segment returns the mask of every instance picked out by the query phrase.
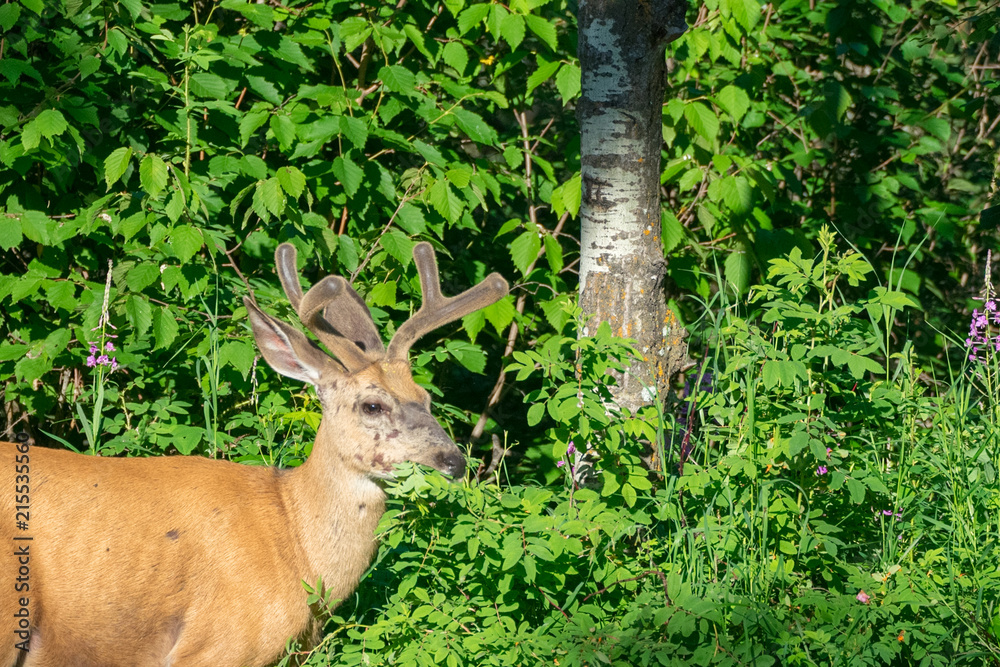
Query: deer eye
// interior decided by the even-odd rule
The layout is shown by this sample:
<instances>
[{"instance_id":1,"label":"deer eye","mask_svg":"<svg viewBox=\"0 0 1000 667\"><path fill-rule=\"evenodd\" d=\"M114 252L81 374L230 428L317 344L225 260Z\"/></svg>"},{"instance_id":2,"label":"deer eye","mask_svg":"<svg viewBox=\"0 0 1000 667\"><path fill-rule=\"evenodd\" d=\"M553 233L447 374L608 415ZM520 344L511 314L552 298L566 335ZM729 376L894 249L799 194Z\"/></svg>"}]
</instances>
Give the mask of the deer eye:
<instances>
[{"instance_id":1,"label":"deer eye","mask_svg":"<svg viewBox=\"0 0 1000 667\"><path fill-rule=\"evenodd\" d=\"M382 403L375 401L370 401L362 404L362 410L366 416L374 416L384 413L385 409Z\"/></svg>"}]
</instances>

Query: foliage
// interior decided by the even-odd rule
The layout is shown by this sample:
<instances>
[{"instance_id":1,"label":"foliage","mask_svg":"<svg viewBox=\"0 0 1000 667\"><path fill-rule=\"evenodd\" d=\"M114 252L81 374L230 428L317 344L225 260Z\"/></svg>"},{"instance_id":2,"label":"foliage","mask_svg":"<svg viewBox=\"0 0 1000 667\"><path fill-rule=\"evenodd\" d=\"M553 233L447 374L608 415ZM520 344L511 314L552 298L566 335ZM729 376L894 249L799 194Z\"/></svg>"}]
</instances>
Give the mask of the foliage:
<instances>
[{"instance_id":1,"label":"foliage","mask_svg":"<svg viewBox=\"0 0 1000 667\"><path fill-rule=\"evenodd\" d=\"M701 364L672 405L624 416L609 403L605 370L622 364L632 348L603 329L578 339L573 295L580 184L575 102L580 90L573 4L564 0L265 3L164 3L24 0L0 6L0 249L0 364L8 431L37 430L67 446L107 455L201 454L254 464L295 465L304 459L320 417L315 399L258 363L239 298L252 290L267 310L291 319L273 276L272 251L283 240L298 246L307 283L331 272L350 277L388 337L416 306L419 284L409 254L416 240L431 240L441 253L445 291L459 291L496 269L516 283L513 296L420 343L412 355L417 379L436 395L435 412L463 443L504 371L517 387L485 411L486 432L506 431L509 450L494 478L453 485L414 469L391 487L380 555L353 599L338 608L322 645L296 657L313 664L987 664L998 662L997 366L974 363L946 332L965 329L966 278L995 234L987 215L975 226L996 169L996 3L709 0L692 7L689 32L669 48L670 87L664 110L663 235L676 307L689 323ZM315 603L327 603L320 582L306 582Z\"/></svg>"}]
</instances>

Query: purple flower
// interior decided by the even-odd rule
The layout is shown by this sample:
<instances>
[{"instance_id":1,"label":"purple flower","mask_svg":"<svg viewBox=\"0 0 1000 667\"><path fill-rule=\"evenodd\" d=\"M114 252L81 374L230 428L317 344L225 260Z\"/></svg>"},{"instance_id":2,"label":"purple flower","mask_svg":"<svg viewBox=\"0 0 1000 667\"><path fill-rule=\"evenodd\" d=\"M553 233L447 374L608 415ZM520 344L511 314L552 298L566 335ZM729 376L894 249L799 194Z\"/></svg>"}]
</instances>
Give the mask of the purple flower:
<instances>
[{"instance_id":1,"label":"purple flower","mask_svg":"<svg viewBox=\"0 0 1000 667\"><path fill-rule=\"evenodd\" d=\"M567 450L567 455L569 456L575 454L577 450L576 449L574 443L570 440Z\"/></svg>"},{"instance_id":2,"label":"purple flower","mask_svg":"<svg viewBox=\"0 0 1000 667\"><path fill-rule=\"evenodd\" d=\"M110 360L108 356L101 354L97 359L97 363L101 365L105 365L110 364Z\"/></svg>"},{"instance_id":3,"label":"purple flower","mask_svg":"<svg viewBox=\"0 0 1000 667\"><path fill-rule=\"evenodd\" d=\"M104 349L109 352L111 351L115 351L115 348L112 342L108 341L105 345Z\"/></svg>"},{"instance_id":4,"label":"purple flower","mask_svg":"<svg viewBox=\"0 0 1000 667\"><path fill-rule=\"evenodd\" d=\"M566 462L562 460L558 461L555 464L557 468L561 468L565 466L566 464Z\"/></svg>"},{"instance_id":5,"label":"purple flower","mask_svg":"<svg viewBox=\"0 0 1000 667\"><path fill-rule=\"evenodd\" d=\"M866 594L862 589L856 596L857 600L865 604L869 604L870 596Z\"/></svg>"},{"instance_id":6,"label":"purple flower","mask_svg":"<svg viewBox=\"0 0 1000 667\"><path fill-rule=\"evenodd\" d=\"M827 474L828 470L826 466L821 466L817 467L816 474L820 476Z\"/></svg>"},{"instance_id":7,"label":"purple flower","mask_svg":"<svg viewBox=\"0 0 1000 667\"><path fill-rule=\"evenodd\" d=\"M89 351L92 355L97 353L98 349L98 347L96 343L91 342L90 344L89 342Z\"/></svg>"},{"instance_id":8,"label":"purple flower","mask_svg":"<svg viewBox=\"0 0 1000 667\"><path fill-rule=\"evenodd\" d=\"M97 362L95 357L92 353L91 355L87 357L86 364L88 367L92 367L96 366Z\"/></svg>"}]
</instances>

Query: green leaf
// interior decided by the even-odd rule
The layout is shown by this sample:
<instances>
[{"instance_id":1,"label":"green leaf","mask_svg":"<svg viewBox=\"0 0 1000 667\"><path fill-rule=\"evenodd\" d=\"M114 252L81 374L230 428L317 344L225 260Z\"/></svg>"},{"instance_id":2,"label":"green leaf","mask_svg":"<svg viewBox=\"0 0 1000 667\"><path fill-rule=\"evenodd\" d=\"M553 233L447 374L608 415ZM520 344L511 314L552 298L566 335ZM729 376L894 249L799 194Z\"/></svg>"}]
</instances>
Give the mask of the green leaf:
<instances>
[{"instance_id":1,"label":"green leaf","mask_svg":"<svg viewBox=\"0 0 1000 667\"><path fill-rule=\"evenodd\" d=\"M553 190L551 201L554 212L560 217L567 211L574 219L578 214L582 199L581 174L577 173L567 181Z\"/></svg>"},{"instance_id":2,"label":"green leaf","mask_svg":"<svg viewBox=\"0 0 1000 667\"><path fill-rule=\"evenodd\" d=\"M42 137L50 139L66 131L69 127L62 113L53 109L48 109L43 111L35 118L27 123L22 130L22 144L26 150L32 150L38 146Z\"/></svg>"},{"instance_id":3,"label":"green leaf","mask_svg":"<svg viewBox=\"0 0 1000 667\"><path fill-rule=\"evenodd\" d=\"M733 287L738 294L745 294L749 288L752 263L746 251L742 247L738 247L726 257L724 269L726 281Z\"/></svg>"},{"instance_id":4,"label":"green leaf","mask_svg":"<svg viewBox=\"0 0 1000 667\"><path fill-rule=\"evenodd\" d=\"M719 129L719 120L709 107L700 102L690 102L684 108L684 116L688 123L694 131L710 142L714 142L717 137Z\"/></svg>"},{"instance_id":5,"label":"green leaf","mask_svg":"<svg viewBox=\"0 0 1000 667\"><path fill-rule=\"evenodd\" d=\"M159 268L155 263L146 262L135 265L128 273L126 277L126 283L130 291L139 292L155 282L156 282L160 275Z\"/></svg>"},{"instance_id":6,"label":"green leaf","mask_svg":"<svg viewBox=\"0 0 1000 667\"><path fill-rule=\"evenodd\" d=\"M459 126L472 140L485 145L495 145L498 137L496 131L485 122L482 117L475 113L461 108L456 108L452 112Z\"/></svg>"},{"instance_id":7,"label":"green leaf","mask_svg":"<svg viewBox=\"0 0 1000 667\"><path fill-rule=\"evenodd\" d=\"M272 132L282 148L287 150L294 142L296 137L295 126L294 122L286 115L281 114L271 115L269 125Z\"/></svg>"},{"instance_id":8,"label":"green leaf","mask_svg":"<svg viewBox=\"0 0 1000 667\"><path fill-rule=\"evenodd\" d=\"M154 154L147 154L140 164L140 181L143 188L151 198L157 199L167 185L168 179L168 168L164 161L158 156Z\"/></svg>"},{"instance_id":9,"label":"green leaf","mask_svg":"<svg viewBox=\"0 0 1000 667\"><path fill-rule=\"evenodd\" d=\"M736 123L739 123L749 108L750 102L748 95L743 89L733 85L728 85L717 94L715 99L716 103L730 115Z\"/></svg>"},{"instance_id":10,"label":"green leaf","mask_svg":"<svg viewBox=\"0 0 1000 667\"><path fill-rule=\"evenodd\" d=\"M555 74L560 67L561 63L557 61L541 64L528 78L526 83L527 87L527 93L530 94L536 88Z\"/></svg>"},{"instance_id":11,"label":"green leaf","mask_svg":"<svg viewBox=\"0 0 1000 667\"><path fill-rule=\"evenodd\" d=\"M563 101L564 106L575 99L581 93L581 70L578 65L571 63L565 63L558 71L555 78L556 86Z\"/></svg>"},{"instance_id":12,"label":"green leaf","mask_svg":"<svg viewBox=\"0 0 1000 667\"><path fill-rule=\"evenodd\" d=\"M129 164L133 152L131 147L122 147L115 150L105 159L104 166L105 178L108 190L110 190L111 186L121 178L125 172Z\"/></svg>"},{"instance_id":13,"label":"green leaf","mask_svg":"<svg viewBox=\"0 0 1000 667\"><path fill-rule=\"evenodd\" d=\"M194 255L201 250L203 243L203 238L201 232L196 228L190 225L183 224L177 226L170 232L171 246L175 257L177 257L181 264L185 264L189 262Z\"/></svg>"},{"instance_id":14,"label":"green leaf","mask_svg":"<svg viewBox=\"0 0 1000 667\"><path fill-rule=\"evenodd\" d=\"M498 334L502 334L512 321L516 312L513 302L513 298L509 295L482 310L486 318L494 328Z\"/></svg>"},{"instance_id":15,"label":"green leaf","mask_svg":"<svg viewBox=\"0 0 1000 667\"><path fill-rule=\"evenodd\" d=\"M469 57L466 49L459 41L455 40L448 42L444 47L442 56L446 64L456 70L461 77L464 73L469 61Z\"/></svg>"},{"instance_id":16,"label":"green leaf","mask_svg":"<svg viewBox=\"0 0 1000 667\"><path fill-rule=\"evenodd\" d=\"M415 95L416 78L413 72L400 65L383 66L379 71L378 76L388 90L409 96Z\"/></svg>"},{"instance_id":17,"label":"green leaf","mask_svg":"<svg viewBox=\"0 0 1000 667\"><path fill-rule=\"evenodd\" d=\"M176 316L172 314L168 308L164 306L156 309L153 318L153 332L155 344L154 349L160 349L169 348L176 337L179 330L178 322Z\"/></svg>"},{"instance_id":18,"label":"green leaf","mask_svg":"<svg viewBox=\"0 0 1000 667\"><path fill-rule=\"evenodd\" d=\"M282 189L278 178L270 178L258 182L255 189L253 200L254 209L262 219L266 217L261 212L262 209L275 216L280 216L284 211L286 204L286 197Z\"/></svg>"},{"instance_id":19,"label":"green leaf","mask_svg":"<svg viewBox=\"0 0 1000 667\"><path fill-rule=\"evenodd\" d=\"M364 174L362 168L357 165L349 158L345 156L339 156L334 159L332 168L334 173L340 181L345 191L349 197L353 197L357 192L363 180Z\"/></svg>"},{"instance_id":20,"label":"green leaf","mask_svg":"<svg viewBox=\"0 0 1000 667\"><path fill-rule=\"evenodd\" d=\"M152 312L151 307L146 298L139 295L132 294L128 296L125 306L125 313L127 319L139 337L143 336L149 328L152 322Z\"/></svg>"},{"instance_id":21,"label":"green leaf","mask_svg":"<svg viewBox=\"0 0 1000 667\"><path fill-rule=\"evenodd\" d=\"M510 254L516 268L526 276L531 265L537 260L541 247L542 243L537 232L529 229L517 237L510 245Z\"/></svg>"},{"instance_id":22,"label":"green leaf","mask_svg":"<svg viewBox=\"0 0 1000 667\"><path fill-rule=\"evenodd\" d=\"M397 230L393 229L379 238L379 244L404 267L408 265L412 259L412 251L415 243L408 238L405 234Z\"/></svg>"},{"instance_id":23,"label":"green leaf","mask_svg":"<svg viewBox=\"0 0 1000 667\"><path fill-rule=\"evenodd\" d=\"M268 121L269 113L265 111L254 111L244 114L239 123L239 129L241 144L245 148L251 136L262 126Z\"/></svg>"},{"instance_id":24,"label":"green leaf","mask_svg":"<svg viewBox=\"0 0 1000 667\"><path fill-rule=\"evenodd\" d=\"M557 36L555 27L547 20L537 15L529 14L524 17L528 27L534 33L553 51L557 51Z\"/></svg>"},{"instance_id":25,"label":"green leaf","mask_svg":"<svg viewBox=\"0 0 1000 667\"><path fill-rule=\"evenodd\" d=\"M17 21L20 15L21 6L15 3L0 5L0 28L4 31L10 31L13 26Z\"/></svg>"},{"instance_id":26,"label":"green leaf","mask_svg":"<svg viewBox=\"0 0 1000 667\"><path fill-rule=\"evenodd\" d=\"M213 99L225 99L232 88L227 81L218 75L205 72L199 72L194 74L190 78L190 92L199 97Z\"/></svg>"},{"instance_id":27,"label":"green leaf","mask_svg":"<svg viewBox=\"0 0 1000 667\"><path fill-rule=\"evenodd\" d=\"M283 166L277 170L276 177L283 191L296 200L299 196L300 197L305 188L306 182L306 177L299 169L293 166Z\"/></svg>"},{"instance_id":28,"label":"green leaf","mask_svg":"<svg viewBox=\"0 0 1000 667\"><path fill-rule=\"evenodd\" d=\"M359 150L363 150L368 138L368 130L365 121L349 116L341 116L340 121L340 129L342 134Z\"/></svg>"},{"instance_id":29,"label":"green leaf","mask_svg":"<svg viewBox=\"0 0 1000 667\"><path fill-rule=\"evenodd\" d=\"M463 205L460 199L456 196L448 182L442 179L435 182L427 191L427 200L436 211L443 217L450 222L456 222L460 217L463 209Z\"/></svg>"},{"instance_id":30,"label":"green leaf","mask_svg":"<svg viewBox=\"0 0 1000 667\"><path fill-rule=\"evenodd\" d=\"M516 49L521 43L525 36L525 21L523 17L517 14L508 14L501 20L500 31L500 35L509 45L512 50Z\"/></svg>"},{"instance_id":31,"label":"green leaf","mask_svg":"<svg viewBox=\"0 0 1000 667\"><path fill-rule=\"evenodd\" d=\"M21 220L7 215L8 214L0 213L0 244L0 248L8 250L19 245L22 240L22 231Z\"/></svg>"},{"instance_id":32,"label":"green leaf","mask_svg":"<svg viewBox=\"0 0 1000 667\"><path fill-rule=\"evenodd\" d=\"M422 211L417 207L408 202L401 206L396 216L396 223L410 235L418 235L426 232L426 222Z\"/></svg>"},{"instance_id":33,"label":"green leaf","mask_svg":"<svg viewBox=\"0 0 1000 667\"><path fill-rule=\"evenodd\" d=\"M457 22L460 36L464 34L484 20L489 12L490 8L490 4L486 3L479 3L471 6L464 10L458 17Z\"/></svg>"},{"instance_id":34,"label":"green leaf","mask_svg":"<svg viewBox=\"0 0 1000 667\"><path fill-rule=\"evenodd\" d=\"M849 476L846 481L851 498L851 502L856 505L861 504L864 500L866 492L866 486L860 481Z\"/></svg>"},{"instance_id":35,"label":"green leaf","mask_svg":"<svg viewBox=\"0 0 1000 667\"><path fill-rule=\"evenodd\" d=\"M244 341L230 340L221 345L219 351L219 362L224 365L227 364L239 371L244 378L246 378L251 368L256 354L253 346Z\"/></svg>"},{"instance_id":36,"label":"green leaf","mask_svg":"<svg viewBox=\"0 0 1000 667\"><path fill-rule=\"evenodd\" d=\"M536 426L542 419L545 413L545 403L534 403L529 409L527 415L527 422L530 427Z\"/></svg>"},{"instance_id":37,"label":"green leaf","mask_svg":"<svg viewBox=\"0 0 1000 667\"><path fill-rule=\"evenodd\" d=\"M184 209L184 200L183 195L179 189L173 192L164 209L165 212L169 220L174 223L179 219Z\"/></svg>"}]
</instances>

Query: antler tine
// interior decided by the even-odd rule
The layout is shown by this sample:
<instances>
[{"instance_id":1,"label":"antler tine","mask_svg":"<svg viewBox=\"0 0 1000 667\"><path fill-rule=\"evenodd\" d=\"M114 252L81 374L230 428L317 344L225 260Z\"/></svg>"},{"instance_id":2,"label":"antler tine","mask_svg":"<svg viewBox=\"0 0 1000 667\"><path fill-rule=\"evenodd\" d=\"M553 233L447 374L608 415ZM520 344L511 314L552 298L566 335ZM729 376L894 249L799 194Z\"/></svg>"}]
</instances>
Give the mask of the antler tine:
<instances>
[{"instance_id":1,"label":"antler tine","mask_svg":"<svg viewBox=\"0 0 1000 667\"><path fill-rule=\"evenodd\" d=\"M318 337L326 346L344 365L349 371L353 372L369 365L373 361L357 343L338 334L324 314L324 310L336 303L341 302L347 290L353 291L344 278L337 276L327 276L311 288L300 301L299 316L304 325Z\"/></svg>"},{"instance_id":2,"label":"antler tine","mask_svg":"<svg viewBox=\"0 0 1000 667\"><path fill-rule=\"evenodd\" d=\"M336 357L352 372L368 365L383 352L384 347L364 302L354 289L340 276L328 276L316 284L304 296L300 284L296 262L297 253L295 247L288 243L282 243L275 252L275 260L278 274L286 295L306 327L317 336Z\"/></svg>"},{"instance_id":3,"label":"antler tine","mask_svg":"<svg viewBox=\"0 0 1000 667\"><path fill-rule=\"evenodd\" d=\"M441 326L494 303L505 296L509 289L506 280L498 273L492 273L477 285L454 297L443 297L441 293L437 265L433 247L424 241L414 247L413 254L420 278L423 297L420 309L398 329L388 348L387 358L395 360L406 360L408 352L413 343L422 336Z\"/></svg>"}]
</instances>

